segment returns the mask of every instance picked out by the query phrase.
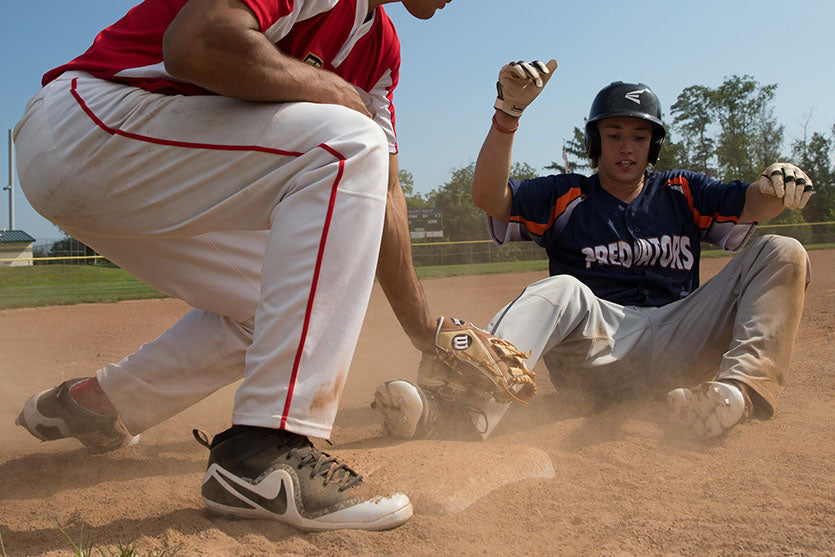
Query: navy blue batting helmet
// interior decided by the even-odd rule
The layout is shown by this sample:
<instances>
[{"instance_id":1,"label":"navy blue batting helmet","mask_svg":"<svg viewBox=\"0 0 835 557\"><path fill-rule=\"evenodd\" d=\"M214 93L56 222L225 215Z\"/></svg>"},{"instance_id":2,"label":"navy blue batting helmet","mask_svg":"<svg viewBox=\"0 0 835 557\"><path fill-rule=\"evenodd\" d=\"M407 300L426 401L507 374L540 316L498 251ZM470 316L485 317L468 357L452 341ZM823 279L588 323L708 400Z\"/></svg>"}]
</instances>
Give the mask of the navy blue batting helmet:
<instances>
[{"instance_id":1,"label":"navy blue batting helmet","mask_svg":"<svg viewBox=\"0 0 835 557\"><path fill-rule=\"evenodd\" d=\"M647 120L653 124L653 134L648 159L651 164L656 162L665 138L666 133L661 120L661 107L657 96L648 86L642 83L627 83L620 81L616 81L603 88L595 97L592 103L585 129L585 139L587 152L590 158L596 159L600 156L601 142L597 124L599 120L614 117L633 117Z\"/></svg>"}]
</instances>

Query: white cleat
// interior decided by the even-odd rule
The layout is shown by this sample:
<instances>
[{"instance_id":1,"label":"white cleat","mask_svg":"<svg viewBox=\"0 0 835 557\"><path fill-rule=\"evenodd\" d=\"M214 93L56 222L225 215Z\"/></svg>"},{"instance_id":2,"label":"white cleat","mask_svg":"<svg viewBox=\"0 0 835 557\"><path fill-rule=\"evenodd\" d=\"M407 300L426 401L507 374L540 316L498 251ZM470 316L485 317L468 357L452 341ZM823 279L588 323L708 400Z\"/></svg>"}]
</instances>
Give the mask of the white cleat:
<instances>
[{"instance_id":1,"label":"white cleat","mask_svg":"<svg viewBox=\"0 0 835 557\"><path fill-rule=\"evenodd\" d=\"M415 436L425 408L425 402L417 386L405 380L394 380L379 385L374 395L374 399L371 406L382 414L384 426L391 436L401 439L411 439Z\"/></svg>"},{"instance_id":2,"label":"white cleat","mask_svg":"<svg viewBox=\"0 0 835 557\"><path fill-rule=\"evenodd\" d=\"M732 384L716 381L703 383L694 389L679 388L671 391L666 395L669 406L669 416L671 424L687 431L699 438L706 439L722 436L745 419L748 412L744 395L739 388Z\"/></svg>"},{"instance_id":3,"label":"white cleat","mask_svg":"<svg viewBox=\"0 0 835 557\"><path fill-rule=\"evenodd\" d=\"M464 402L444 399L408 381L402 380L394 380L382 384L377 388L371 407L377 410L382 416L384 428L390 436L401 439L443 439L473 441L482 441L482 434L486 429L487 418L482 410Z\"/></svg>"}]
</instances>

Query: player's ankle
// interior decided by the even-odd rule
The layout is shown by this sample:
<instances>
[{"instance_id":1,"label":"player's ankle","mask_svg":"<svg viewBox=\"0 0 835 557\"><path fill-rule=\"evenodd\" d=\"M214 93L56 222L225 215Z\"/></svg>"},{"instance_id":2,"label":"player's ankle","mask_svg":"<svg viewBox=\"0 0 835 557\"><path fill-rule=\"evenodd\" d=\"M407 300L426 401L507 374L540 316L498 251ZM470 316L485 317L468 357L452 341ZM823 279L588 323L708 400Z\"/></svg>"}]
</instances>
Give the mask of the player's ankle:
<instances>
[{"instance_id":1,"label":"player's ankle","mask_svg":"<svg viewBox=\"0 0 835 557\"><path fill-rule=\"evenodd\" d=\"M103 415L115 415L119 414L102 389L96 377L91 377L72 386L69 390L70 397L78 404L87 410L96 414Z\"/></svg>"},{"instance_id":2,"label":"player's ankle","mask_svg":"<svg viewBox=\"0 0 835 557\"><path fill-rule=\"evenodd\" d=\"M719 381L735 387L741 392L745 403L745 407L743 416L743 420L749 418L753 413L753 402L754 398L752 395L750 387L744 383L740 381L732 379L720 379Z\"/></svg>"}]
</instances>

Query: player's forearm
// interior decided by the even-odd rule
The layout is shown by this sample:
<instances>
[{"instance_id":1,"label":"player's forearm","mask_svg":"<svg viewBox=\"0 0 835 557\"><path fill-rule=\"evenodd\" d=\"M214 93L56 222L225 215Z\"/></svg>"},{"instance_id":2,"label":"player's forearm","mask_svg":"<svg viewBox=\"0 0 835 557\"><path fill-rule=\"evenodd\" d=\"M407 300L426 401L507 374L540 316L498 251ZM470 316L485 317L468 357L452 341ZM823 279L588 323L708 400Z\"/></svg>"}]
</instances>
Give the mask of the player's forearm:
<instances>
[{"instance_id":1,"label":"player's forearm","mask_svg":"<svg viewBox=\"0 0 835 557\"><path fill-rule=\"evenodd\" d=\"M340 104L368 114L360 95L353 86L332 72L315 68L281 52L259 29L254 15L238 0L190 0L167 29L163 43L165 70L176 78L190 82L222 95L244 100L274 102L305 101L323 103Z\"/></svg>"},{"instance_id":2,"label":"player's forearm","mask_svg":"<svg viewBox=\"0 0 835 557\"><path fill-rule=\"evenodd\" d=\"M746 222L759 222L768 220L777 216L781 213L784 208L782 199L762 194L756 182L749 185L746 191L746 198L744 207L739 221Z\"/></svg>"},{"instance_id":3,"label":"player's forearm","mask_svg":"<svg viewBox=\"0 0 835 557\"><path fill-rule=\"evenodd\" d=\"M512 161L513 134L500 131L495 124L491 124L491 128L481 148L475 167L472 188L472 198L475 205L496 219L506 223L509 219L512 200L512 196L508 183ZM518 119L508 116L500 111L496 111L496 123L506 129L513 129L518 123Z\"/></svg>"},{"instance_id":4,"label":"player's forearm","mask_svg":"<svg viewBox=\"0 0 835 557\"><path fill-rule=\"evenodd\" d=\"M377 274L381 286L398 320L415 347L422 351L430 351L434 346L435 322L431 319L423 290L415 271L412 259L406 202L397 175L396 157L392 157L393 161L391 165L385 221L380 250Z\"/></svg>"}]
</instances>

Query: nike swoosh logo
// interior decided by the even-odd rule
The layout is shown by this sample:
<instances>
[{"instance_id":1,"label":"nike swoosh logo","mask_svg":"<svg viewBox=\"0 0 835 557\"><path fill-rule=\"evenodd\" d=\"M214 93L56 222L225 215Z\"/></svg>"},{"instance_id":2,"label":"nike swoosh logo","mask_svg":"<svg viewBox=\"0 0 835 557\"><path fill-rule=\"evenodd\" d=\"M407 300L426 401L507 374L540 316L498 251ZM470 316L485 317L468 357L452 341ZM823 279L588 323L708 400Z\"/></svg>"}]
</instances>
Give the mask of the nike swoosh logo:
<instances>
[{"instance_id":1,"label":"nike swoosh logo","mask_svg":"<svg viewBox=\"0 0 835 557\"><path fill-rule=\"evenodd\" d=\"M237 477L216 465L211 465L215 468L210 472L224 483L241 498L277 514L285 514L287 509L288 501L287 493L283 479L287 477L287 473L281 470L275 470L258 483L254 485Z\"/></svg>"}]
</instances>

